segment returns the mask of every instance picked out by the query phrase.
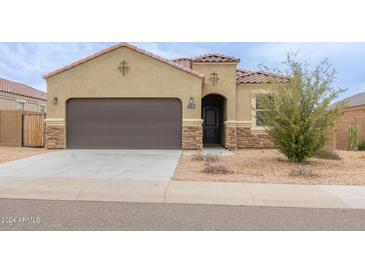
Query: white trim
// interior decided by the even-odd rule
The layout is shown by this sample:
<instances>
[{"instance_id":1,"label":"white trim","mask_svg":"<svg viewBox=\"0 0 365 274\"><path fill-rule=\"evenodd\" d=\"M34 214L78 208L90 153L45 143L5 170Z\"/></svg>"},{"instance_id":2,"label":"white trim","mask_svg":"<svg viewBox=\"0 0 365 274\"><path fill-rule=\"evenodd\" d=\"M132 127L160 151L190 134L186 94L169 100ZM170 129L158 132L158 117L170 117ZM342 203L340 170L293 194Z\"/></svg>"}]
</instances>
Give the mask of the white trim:
<instances>
[{"instance_id":1,"label":"white trim","mask_svg":"<svg viewBox=\"0 0 365 274\"><path fill-rule=\"evenodd\" d=\"M252 127L251 130L251 134L264 134L266 135L267 133L265 127L259 126L254 126L256 127Z\"/></svg>"},{"instance_id":2,"label":"white trim","mask_svg":"<svg viewBox=\"0 0 365 274\"><path fill-rule=\"evenodd\" d=\"M45 125L56 126L63 126L64 124L64 119L62 118L48 118L43 121L47 124Z\"/></svg>"},{"instance_id":3,"label":"white trim","mask_svg":"<svg viewBox=\"0 0 365 274\"><path fill-rule=\"evenodd\" d=\"M244 121L236 121L237 123L237 127L251 128L252 126L252 122L251 120L248 120Z\"/></svg>"},{"instance_id":4,"label":"white trim","mask_svg":"<svg viewBox=\"0 0 365 274\"><path fill-rule=\"evenodd\" d=\"M202 126L203 120L201 119L183 119L182 122L183 126Z\"/></svg>"},{"instance_id":5,"label":"white trim","mask_svg":"<svg viewBox=\"0 0 365 274\"><path fill-rule=\"evenodd\" d=\"M228 120L223 122L227 126L233 126L240 127L251 128L252 126L252 121L246 120L240 120L242 121L236 120Z\"/></svg>"},{"instance_id":6,"label":"white trim","mask_svg":"<svg viewBox=\"0 0 365 274\"><path fill-rule=\"evenodd\" d=\"M228 121L224 121L224 124L227 126L237 126L237 121L235 120L226 120Z\"/></svg>"}]
</instances>

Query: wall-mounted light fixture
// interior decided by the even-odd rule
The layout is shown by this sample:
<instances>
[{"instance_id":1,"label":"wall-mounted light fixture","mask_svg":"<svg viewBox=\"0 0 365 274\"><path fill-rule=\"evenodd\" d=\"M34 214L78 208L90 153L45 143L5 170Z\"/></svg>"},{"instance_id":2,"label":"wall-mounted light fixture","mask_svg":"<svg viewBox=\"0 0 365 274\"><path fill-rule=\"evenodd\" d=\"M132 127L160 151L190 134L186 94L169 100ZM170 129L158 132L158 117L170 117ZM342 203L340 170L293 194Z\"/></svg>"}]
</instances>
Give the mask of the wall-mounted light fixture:
<instances>
[{"instance_id":1,"label":"wall-mounted light fixture","mask_svg":"<svg viewBox=\"0 0 365 274\"><path fill-rule=\"evenodd\" d=\"M188 109L195 109L196 107L194 99L194 97L190 97L189 100L188 105Z\"/></svg>"},{"instance_id":2,"label":"wall-mounted light fixture","mask_svg":"<svg viewBox=\"0 0 365 274\"><path fill-rule=\"evenodd\" d=\"M54 97L52 101L53 104L56 105L57 105L58 101L58 98L56 97Z\"/></svg>"}]
</instances>

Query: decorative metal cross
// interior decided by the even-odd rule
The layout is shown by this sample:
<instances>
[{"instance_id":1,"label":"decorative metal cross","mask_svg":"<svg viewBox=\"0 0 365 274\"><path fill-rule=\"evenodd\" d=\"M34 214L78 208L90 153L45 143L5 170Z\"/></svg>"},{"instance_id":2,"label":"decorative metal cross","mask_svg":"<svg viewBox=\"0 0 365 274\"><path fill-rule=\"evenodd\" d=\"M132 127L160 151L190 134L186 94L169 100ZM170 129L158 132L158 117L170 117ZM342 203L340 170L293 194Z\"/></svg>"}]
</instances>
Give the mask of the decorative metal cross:
<instances>
[{"instance_id":1,"label":"decorative metal cross","mask_svg":"<svg viewBox=\"0 0 365 274\"><path fill-rule=\"evenodd\" d=\"M218 74L216 72L212 72L210 75L212 76L208 79L212 81L213 86L215 86L219 79Z\"/></svg>"},{"instance_id":2,"label":"decorative metal cross","mask_svg":"<svg viewBox=\"0 0 365 274\"><path fill-rule=\"evenodd\" d=\"M129 68L127 63L124 59L120 64L119 69L122 73L124 78L124 76L125 76Z\"/></svg>"}]
</instances>

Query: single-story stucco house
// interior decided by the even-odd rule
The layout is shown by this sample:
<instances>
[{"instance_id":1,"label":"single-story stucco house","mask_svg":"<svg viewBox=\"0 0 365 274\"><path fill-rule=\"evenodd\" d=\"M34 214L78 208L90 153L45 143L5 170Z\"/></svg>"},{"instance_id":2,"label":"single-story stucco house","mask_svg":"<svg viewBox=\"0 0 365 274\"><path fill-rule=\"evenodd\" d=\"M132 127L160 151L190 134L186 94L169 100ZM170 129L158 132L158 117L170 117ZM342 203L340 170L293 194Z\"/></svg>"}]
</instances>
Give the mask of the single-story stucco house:
<instances>
[{"instance_id":1,"label":"single-story stucco house","mask_svg":"<svg viewBox=\"0 0 365 274\"><path fill-rule=\"evenodd\" d=\"M121 43L44 76L47 82L48 102L46 125L46 142L48 148L91 148L110 149L114 148L133 149L200 149L207 144L220 144L229 149L244 148L260 148L272 146L259 119L261 110L256 108L255 93L269 93L271 75L261 72L253 72L237 68L240 60L235 57L218 54L209 54L192 58L168 60L126 43Z\"/></svg>"},{"instance_id":2,"label":"single-story stucco house","mask_svg":"<svg viewBox=\"0 0 365 274\"><path fill-rule=\"evenodd\" d=\"M344 108L341 116L337 122L336 127L336 148L342 150L348 150L348 144L349 128L352 122L358 127L358 141L360 142L365 140L365 91L364 93L360 93L345 99L346 107Z\"/></svg>"},{"instance_id":3,"label":"single-story stucco house","mask_svg":"<svg viewBox=\"0 0 365 274\"><path fill-rule=\"evenodd\" d=\"M46 107L47 95L46 93L31 87L24 84L9 80L8 79L0 78L0 110L23 110L37 112L46 112Z\"/></svg>"}]
</instances>

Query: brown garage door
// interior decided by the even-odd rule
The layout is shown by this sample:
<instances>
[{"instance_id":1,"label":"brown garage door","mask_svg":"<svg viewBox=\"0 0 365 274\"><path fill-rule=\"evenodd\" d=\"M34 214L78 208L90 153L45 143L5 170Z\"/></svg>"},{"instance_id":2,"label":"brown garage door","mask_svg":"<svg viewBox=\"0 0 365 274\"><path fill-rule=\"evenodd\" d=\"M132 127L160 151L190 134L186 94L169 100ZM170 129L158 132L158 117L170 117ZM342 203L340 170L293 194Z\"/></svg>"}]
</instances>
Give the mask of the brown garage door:
<instances>
[{"instance_id":1,"label":"brown garage door","mask_svg":"<svg viewBox=\"0 0 365 274\"><path fill-rule=\"evenodd\" d=\"M68 148L122 149L180 149L182 144L182 113L181 104L178 99L129 99L109 98L107 99L71 99L67 101L66 122L66 139Z\"/></svg>"}]
</instances>

